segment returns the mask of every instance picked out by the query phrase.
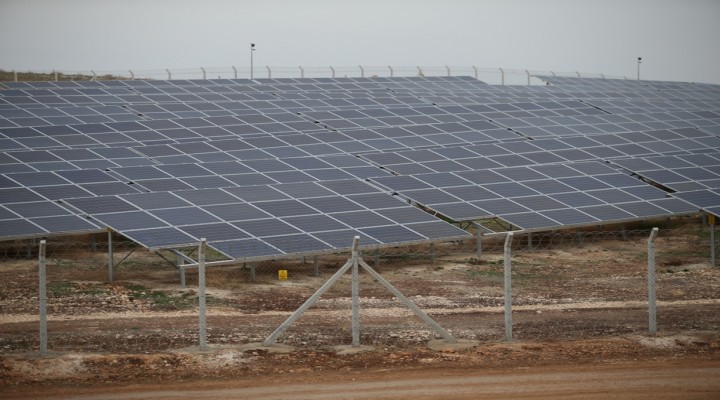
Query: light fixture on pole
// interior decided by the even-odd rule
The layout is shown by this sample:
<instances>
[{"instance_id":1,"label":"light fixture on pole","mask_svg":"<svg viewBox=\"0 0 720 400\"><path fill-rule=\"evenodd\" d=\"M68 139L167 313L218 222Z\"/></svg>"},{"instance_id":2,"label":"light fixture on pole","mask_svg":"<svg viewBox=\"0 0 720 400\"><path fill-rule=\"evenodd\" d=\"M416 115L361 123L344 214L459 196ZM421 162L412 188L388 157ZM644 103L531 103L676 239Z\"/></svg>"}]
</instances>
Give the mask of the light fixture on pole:
<instances>
[{"instance_id":1,"label":"light fixture on pole","mask_svg":"<svg viewBox=\"0 0 720 400\"><path fill-rule=\"evenodd\" d=\"M253 66L254 68L253 61L253 54L255 50L255 45L256 44L252 43L250 45L250 78L252 81L253 77Z\"/></svg>"},{"instance_id":2,"label":"light fixture on pole","mask_svg":"<svg viewBox=\"0 0 720 400\"><path fill-rule=\"evenodd\" d=\"M637 60L637 80L640 80L640 65L642 62L642 57L638 57Z\"/></svg>"}]
</instances>

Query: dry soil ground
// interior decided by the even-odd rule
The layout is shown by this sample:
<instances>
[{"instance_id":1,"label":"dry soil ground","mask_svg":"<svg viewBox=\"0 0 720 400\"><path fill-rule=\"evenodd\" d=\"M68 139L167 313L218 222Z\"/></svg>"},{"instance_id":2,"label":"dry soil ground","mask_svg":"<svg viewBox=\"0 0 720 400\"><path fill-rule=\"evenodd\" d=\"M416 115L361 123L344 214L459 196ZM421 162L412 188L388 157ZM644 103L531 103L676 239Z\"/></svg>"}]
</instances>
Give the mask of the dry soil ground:
<instances>
[{"instance_id":1,"label":"dry soil ground","mask_svg":"<svg viewBox=\"0 0 720 400\"><path fill-rule=\"evenodd\" d=\"M310 276L311 266L285 263L259 266L257 281L249 281L248 271L235 267L218 267L208 271L208 320L210 348L203 352L197 350L196 277L188 271L188 289L178 289L177 272L148 253L137 253L117 270L114 283L106 282L103 254L84 254L50 261L48 282L50 354L44 358L37 356L37 262L10 258L0 264L0 398L78 398L95 399L178 398L330 399L471 398L720 398L720 271L709 268L707 247L691 238L677 236L658 239L658 335L647 335L646 240L611 241L514 254L513 261L513 342L504 341L502 266L501 254L443 256L436 261L404 259L381 263L381 274L456 337L478 342L473 348L430 350L427 345L435 334L367 274L361 274L361 342L374 350L340 355L334 347L351 343L349 277L345 277L278 340L293 351L277 353L263 349L248 349L240 345L261 341L318 288L344 259L324 259L321 277ZM277 282L277 268L289 268L290 280Z\"/></svg>"}]
</instances>

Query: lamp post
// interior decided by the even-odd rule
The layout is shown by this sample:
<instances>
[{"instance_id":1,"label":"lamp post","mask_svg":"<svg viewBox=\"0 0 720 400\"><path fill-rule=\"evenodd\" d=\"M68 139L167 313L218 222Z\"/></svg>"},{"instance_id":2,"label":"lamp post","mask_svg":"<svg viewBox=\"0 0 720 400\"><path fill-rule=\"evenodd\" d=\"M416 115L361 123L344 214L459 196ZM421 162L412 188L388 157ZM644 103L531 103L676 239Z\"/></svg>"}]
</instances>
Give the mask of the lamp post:
<instances>
[{"instance_id":1,"label":"lamp post","mask_svg":"<svg viewBox=\"0 0 720 400\"><path fill-rule=\"evenodd\" d=\"M255 45L256 44L252 43L250 45L250 78L252 81L253 77L253 66L254 68L253 61L253 54L255 50Z\"/></svg>"},{"instance_id":2,"label":"lamp post","mask_svg":"<svg viewBox=\"0 0 720 400\"><path fill-rule=\"evenodd\" d=\"M637 60L637 80L640 80L640 65L642 62L642 57L638 57Z\"/></svg>"}]
</instances>

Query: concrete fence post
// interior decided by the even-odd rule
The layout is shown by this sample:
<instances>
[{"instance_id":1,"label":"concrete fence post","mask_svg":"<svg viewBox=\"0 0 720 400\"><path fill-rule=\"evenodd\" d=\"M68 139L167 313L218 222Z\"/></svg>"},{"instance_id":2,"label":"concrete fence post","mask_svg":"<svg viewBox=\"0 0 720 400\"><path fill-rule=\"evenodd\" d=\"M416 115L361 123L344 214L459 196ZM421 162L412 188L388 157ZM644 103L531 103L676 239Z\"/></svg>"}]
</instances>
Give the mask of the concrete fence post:
<instances>
[{"instance_id":1,"label":"concrete fence post","mask_svg":"<svg viewBox=\"0 0 720 400\"><path fill-rule=\"evenodd\" d=\"M207 350L207 338L206 315L205 271L205 262L206 242L206 238L201 238L199 246L198 257L198 289L199 311L199 347L201 351Z\"/></svg>"},{"instance_id":2,"label":"concrete fence post","mask_svg":"<svg viewBox=\"0 0 720 400\"><path fill-rule=\"evenodd\" d=\"M451 70L449 66L445 65L445 67L447 71L447 76L451 76Z\"/></svg>"},{"instance_id":3,"label":"concrete fence post","mask_svg":"<svg viewBox=\"0 0 720 400\"><path fill-rule=\"evenodd\" d=\"M525 71L527 75L527 85L531 85L531 76L530 72L526 69Z\"/></svg>"},{"instance_id":4,"label":"concrete fence post","mask_svg":"<svg viewBox=\"0 0 720 400\"><path fill-rule=\"evenodd\" d=\"M418 72L418 76L423 77L424 75L424 74L420 66L415 67L417 68Z\"/></svg>"},{"instance_id":5,"label":"concrete fence post","mask_svg":"<svg viewBox=\"0 0 720 400\"><path fill-rule=\"evenodd\" d=\"M361 78L364 78L365 76L365 71L362 65L359 66L359 67L361 74Z\"/></svg>"},{"instance_id":6,"label":"concrete fence post","mask_svg":"<svg viewBox=\"0 0 720 400\"><path fill-rule=\"evenodd\" d=\"M201 79L205 80L207 79L206 76L206 69L205 71L204 67L200 67L200 70L201 68L203 78Z\"/></svg>"},{"instance_id":7,"label":"concrete fence post","mask_svg":"<svg viewBox=\"0 0 720 400\"><path fill-rule=\"evenodd\" d=\"M300 77L303 78L305 77L304 70L302 66L297 67L299 68L300 72Z\"/></svg>"},{"instance_id":8,"label":"concrete fence post","mask_svg":"<svg viewBox=\"0 0 720 400\"><path fill-rule=\"evenodd\" d=\"M717 253L716 249L717 245L716 240L716 220L715 222L716 217L712 214L708 214L707 219L709 224L710 232L711 261L711 268L717 268Z\"/></svg>"},{"instance_id":9,"label":"concrete fence post","mask_svg":"<svg viewBox=\"0 0 720 400\"><path fill-rule=\"evenodd\" d=\"M270 67L268 66L266 66L266 67L268 74L268 79L272 79L272 72Z\"/></svg>"},{"instance_id":10,"label":"concrete fence post","mask_svg":"<svg viewBox=\"0 0 720 400\"><path fill-rule=\"evenodd\" d=\"M476 66L472 66L472 67L474 71L474 78L477 79L478 79L478 68Z\"/></svg>"},{"instance_id":11,"label":"concrete fence post","mask_svg":"<svg viewBox=\"0 0 720 400\"><path fill-rule=\"evenodd\" d=\"M351 254L352 260L352 268L351 272L352 276L351 285L352 309L352 346L357 348L360 344L360 314L359 291L359 262L358 264L359 252L358 248L360 236L356 236L354 240Z\"/></svg>"},{"instance_id":12,"label":"concrete fence post","mask_svg":"<svg viewBox=\"0 0 720 400\"><path fill-rule=\"evenodd\" d=\"M170 70L166 68L165 71L166 71L168 76L168 80L171 80L172 79L172 75Z\"/></svg>"},{"instance_id":13,"label":"concrete fence post","mask_svg":"<svg viewBox=\"0 0 720 400\"><path fill-rule=\"evenodd\" d=\"M506 238L504 248L504 311L505 333L505 337L506 341L512 341L513 337L512 328L512 283L511 272L512 268L511 263L511 247L513 236L513 232L508 232Z\"/></svg>"},{"instance_id":14,"label":"concrete fence post","mask_svg":"<svg viewBox=\"0 0 720 400\"><path fill-rule=\"evenodd\" d=\"M135 76L134 77L134 73L133 71L129 69L128 71L130 74L130 80L134 80Z\"/></svg>"},{"instance_id":15,"label":"concrete fence post","mask_svg":"<svg viewBox=\"0 0 720 400\"><path fill-rule=\"evenodd\" d=\"M392 67L393 66L388 65L388 66L390 73L390 77L394 77L394 71Z\"/></svg>"},{"instance_id":16,"label":"concrete fence post","mask_svg":"<svg viewBox=\"0 0 720 400\"><path fill-rule=\"evenodd\" d=\"M234 79L238 79L238 71L236 67L235 66L231 66L232 70L233 68L234 74Z\"/></svg>"},{"instance_id":17,"label":"concrete fence post","mask_svg":"<svg viewBox=\"0 0 720 400\"><path fill-rule=\"evenodd\" d=\"M336 76L336 72L334 67L333 66L329 66L329 67L331 71L331 77L334 79Z\"/></svg>"},{"instance_id":18,"label":"concrete fence post","mask_svg":"<svg viewBox=\"0 0 720 400\"><path fill-rule=\"evenodd\" d=\"M648 248L648 306L648 313L649 333L654 336L657 332L656 307L656 277L655 254L655 240L658 234L658 227L653 228L647 244Z\"/></svg>"},{"instance_id":19,"label":"concrete fence post","mask_svg":"<svg viewBox=\"0 0 720 400\"><path fill-rule=\"evenodd\" d=\"M47 355L48 347L47 320L47 304L46 269L46 240L40 240L39 255L39 318L40 354L43 358Z\"/></svg>"},{"instance_id":20,"label":"concrete fence post","mask_svg":"<svg viewBox=\"0 0 720 400\"><path fill-rule=\"evenodd\" d=\"M18 75L17 71L13 70L14 82L18 82Z\"/></svg>"},{"instance_id":21,"label":"concrete fence post","mask_svg":"<svg viewBox=\"0 0 720 400\"><path fill-rule=\"evenodd\" d=\"M499 69L501 73L501 85L505 85L505 72L503 68L499 68Z\"/></svg>"}]
</instances>

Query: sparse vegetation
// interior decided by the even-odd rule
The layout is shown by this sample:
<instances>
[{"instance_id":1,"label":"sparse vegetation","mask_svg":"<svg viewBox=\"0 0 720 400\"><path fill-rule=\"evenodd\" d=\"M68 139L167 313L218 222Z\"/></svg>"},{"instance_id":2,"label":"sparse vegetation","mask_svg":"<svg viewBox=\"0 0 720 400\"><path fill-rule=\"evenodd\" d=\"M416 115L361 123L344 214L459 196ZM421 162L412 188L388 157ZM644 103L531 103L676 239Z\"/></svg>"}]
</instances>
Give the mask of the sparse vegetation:
<instances>
[{"instance_id":1,"label":"sparse vegetation","mask_svg":"<svg viewBox=\"0 0 720 400\"><path fill-rule=\"evenodd\" d=\"M67 74L59 72L36 72L8 71L0 69L0 82L25 81L86 81L93 80L94 76L90 74ZM97 80L111 80L126 79L110 75L103 75L97 77Z\"/></svg>"}]
</instances>

